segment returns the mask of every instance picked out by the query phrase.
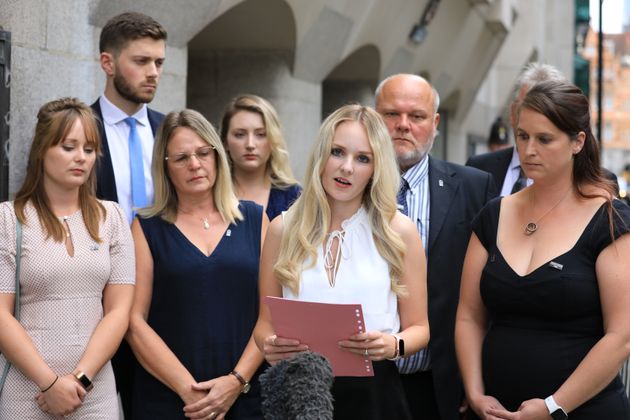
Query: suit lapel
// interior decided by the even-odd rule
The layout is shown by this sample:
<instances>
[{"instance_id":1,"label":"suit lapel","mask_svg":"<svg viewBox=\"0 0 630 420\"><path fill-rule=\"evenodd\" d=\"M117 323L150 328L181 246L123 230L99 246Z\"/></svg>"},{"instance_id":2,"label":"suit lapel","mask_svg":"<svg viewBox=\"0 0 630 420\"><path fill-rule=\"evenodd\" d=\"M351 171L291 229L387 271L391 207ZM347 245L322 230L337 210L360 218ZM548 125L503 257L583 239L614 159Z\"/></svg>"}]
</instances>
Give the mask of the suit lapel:
<instances>
[{"instance_id":1,"label":"suit lapel","mask_svg":"<svg viewBox=\"0 0 630 420\"><path fill-rule=\"evenodd\" d=\"M117 193L114 174L108 142L105 130L105 125L103 119L102 111L100 107L99 98L91 106L95 114L98 118L98 125L101 136L102 155L98 158L96 163L97 183L97 189L96 193L98 198L114 201L118 201Z\"/></svg>"},{"instance_id":2,"label":"suit lapel","mask_svg":"<svg viewBox=\"0 0 630 420\"><path fill-rule=\"evenodd\" d=\"M452 202L458 190L461 183L454 172L448 170L446 166L440 161L429 157L429 170L428 174L429 178L430 209L429 240L428 242L429 254L444 224Z\"/></svg>"}]
</instances>

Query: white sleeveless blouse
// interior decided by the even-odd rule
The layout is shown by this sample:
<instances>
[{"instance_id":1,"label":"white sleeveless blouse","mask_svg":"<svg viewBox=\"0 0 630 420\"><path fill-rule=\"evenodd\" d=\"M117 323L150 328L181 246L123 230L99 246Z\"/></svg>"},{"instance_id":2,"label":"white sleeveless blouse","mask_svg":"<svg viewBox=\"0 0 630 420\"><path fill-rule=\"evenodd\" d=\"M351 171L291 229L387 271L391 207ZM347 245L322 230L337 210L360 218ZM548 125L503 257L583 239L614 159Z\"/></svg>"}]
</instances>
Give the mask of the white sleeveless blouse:
<instances>
[{"instance_id":1,"label":"white sleeveless blouse","mask_svg":"<svg viewBox=\"0 0 630 420\"><path fill-rule=\"evenodd\" d=\"M399 332L400 326L397 297L391 289L388 265L376 248L365 209L361 207L352 217L342 222L343 238L340 243L340 257L334 286L330 286L326 272L324 248L319 246L316 265L302 271L298 296L293 294L289 288L283 286L283 297L296 300L325 303L358 304L362 305L367 331L379 331L389 334ZM328 242L334 237L339 238L339 232L333 232L329 237ZM333 260L335 255L328 258Z\"/></svg>"}]
</instances>

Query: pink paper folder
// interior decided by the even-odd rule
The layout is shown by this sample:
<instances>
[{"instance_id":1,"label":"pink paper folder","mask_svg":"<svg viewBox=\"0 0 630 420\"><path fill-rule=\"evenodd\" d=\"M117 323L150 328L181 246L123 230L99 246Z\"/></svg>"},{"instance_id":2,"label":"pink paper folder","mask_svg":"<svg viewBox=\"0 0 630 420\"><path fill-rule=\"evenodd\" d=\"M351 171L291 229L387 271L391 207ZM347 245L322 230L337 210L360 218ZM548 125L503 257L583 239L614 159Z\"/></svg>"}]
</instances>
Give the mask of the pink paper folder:
<instances>
[{"instance_id":1,"label":"pink paper folder","mask_svg":"<svg viewBox=\"0 0 630 420\"><path fill-rule=\"evenodd\" d=\"M274 331L278 336L298 339L302 343L308 345L310 350L321 354L327 358L331 365L334 376L373 376L373 368L371 360L341 349L338 345L338 341L343 340L354 334L365 331L365 325L361 304L334 304L299 301L267 296L264 301L270 309Z\"/></svg>"}]
</instances>

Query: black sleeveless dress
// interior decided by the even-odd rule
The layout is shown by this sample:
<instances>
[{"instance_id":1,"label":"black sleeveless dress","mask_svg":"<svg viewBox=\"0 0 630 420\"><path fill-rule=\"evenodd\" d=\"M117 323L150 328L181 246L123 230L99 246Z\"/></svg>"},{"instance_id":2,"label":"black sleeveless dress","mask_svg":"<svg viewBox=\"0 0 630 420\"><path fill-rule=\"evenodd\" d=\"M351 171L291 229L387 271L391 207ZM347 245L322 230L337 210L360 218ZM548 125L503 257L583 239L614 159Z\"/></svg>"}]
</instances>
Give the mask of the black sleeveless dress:
<instances>
[{"instance_id":1,"label":"black sleeveless dress","mask_svg":"<svg viewBox=\"0 0 630 420\"><path fill-rule=\"evenodd\" d=\"M601 304L595 269L595 262L600 252L611 243L608 214L604 204L595 214L572 249L557 257L525 276L520 276L514 272L504 259L496 245L497 229L501 202L499 197L489 202L473 221L473 230L489 254L480 282L480 293L488 313L490 325L482 348L482 369L486 394L497 398L509 411L516 411L523 401L534 398L545 398L554 393L573 372L589 351L604 334ZM594 397L570 413L569 418L573 420L630 419L630 406L620 378L616 378ZM615 199L614 206L619 215L614 217L614 237L630 232L630 207Z\"/></svg>"},{"instance_id":2,"label":"black sleeveless dress","mask_svg":"<svg viewBox=\"0 0 630 420\"><path fill-rule=\"evenodd\" d=\"M210 256L206 256L188 240L174 224L167 223L159 217L139 220L150 248L154 263L153 291L148 319L149 324L191 373L196 381L205 381L230 373L236 365L250 337L258 317L258 277L261 231L262 207L251 202L241 201L240 207L244 220L228 226L216 248ZM177 395L138 365L133 395L133 419L184 419L183 402ZM260 392L258 377L260 370L251 381L251 390L246 394L241 394L227 414L226 419L262 419Z\"/></svg>"}]
</instances>

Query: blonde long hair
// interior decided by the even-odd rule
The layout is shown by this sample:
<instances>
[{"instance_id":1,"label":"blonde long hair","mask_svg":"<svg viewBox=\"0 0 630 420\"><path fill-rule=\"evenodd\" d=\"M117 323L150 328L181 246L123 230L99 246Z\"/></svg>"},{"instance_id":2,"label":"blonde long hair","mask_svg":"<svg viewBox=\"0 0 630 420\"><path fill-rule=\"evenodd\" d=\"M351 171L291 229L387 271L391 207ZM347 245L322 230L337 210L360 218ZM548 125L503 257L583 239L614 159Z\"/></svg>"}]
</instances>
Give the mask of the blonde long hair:
<instances>
[{"instance_id":1,"label":"blonde long hair","mask_svg":"<svg viewBox=\"0 0 630 420\"><path fill-rule=\"evenodd\" d=\"M230 122L233 116L240 111L247 111L260 115L263 121L270 146L271 154L267 162L266 169L266 175L270 178L272 186L282 189L285 189L298 183L292 172L289 162L289 155L283 135L280 121L276 111L268 101L261 97L254 95L249 94L238 96L232 99L227 105L220 123L219 131L221 139L224 145L227 144L227 139Z\"/></svg>"},{"instance_id":2,"label":"blonde long hair","mask_svg":"<svg viewBox=\"0 0 630 420\"><path fill-rule=\"evenodd\" d=\"M176 190L168 174L166 167L167 146L175 130L180 127L185 127L190 129L209 145L214 147L216 167L216 178L213 188L213 196L215 205L224 220L233 223L237 220L243 220L243 216L238 207L239 203L234 193L231 178L227 155L215 130L205 117L195 110L185 109L180 111L175 111L168 114L158 129L153 153L152 172L155 194L155 200L153 205L138 212L144 217L151 217L159 214L166 222L174 223L177 217L178 198Z\"/></svg>"},{"instance_id":3,"label":"blonde long hair","mask_svg":"<svg viewBox=\"0 0 630 420\"><path fill-rule=\"evenodd\" d=\"M320 129L308 163L304 187L301 195L284 216L284 229L277 261L274 267L274 272L280 284L289 288L293 293L298 294L301 271L314 266L317 258L317 249L322 246L330 225L331 212L326 193L322 185L321 176L331 152L333 136L337 127L342 123L348 121L358 121L366 130L369 143L373 153L374 171L372 179L364 192L362 204L366 211L376 247L380 254L388 262L392 290L399 296L405 295L406 291L400 283L403 267L405 244L397 233L390 227L397 210L397 202L396 195L399 187L400 177L390 136L379 114L371 108L358 105L346 105L331 114L323 123Z\"/></svg>"},{"instance_id":4,"label":"blonde long hair","mask_svg":"<svg viewBox=\"0 0 630 420\"><path fill-rule=\"evenodd\" d=\"M64 228L51 209L49 199L43 185L44 171L44 158L50 148L58 145L68 134L76 121L81 121L86 138L87 144L94 148L94 153L99 157L101 144L100 136L95 117L90 107L76 98L65 97L45 103L38 111L34 137L32 142L28 160L25 179L21 188L15 197L14 204L17 219L23 224L27 224L25 209L26 204L30 200L37 213L40 223L46 232L46 238L52 237L55 242L63 242L66 236ZM95 167L93 167L86 181L79 188L79 204L85 225L91 238L100 244L99 229L100 221L106 217L106 211L104 207L95 197L96 182Z\"/></svg>"}]
</instances>

